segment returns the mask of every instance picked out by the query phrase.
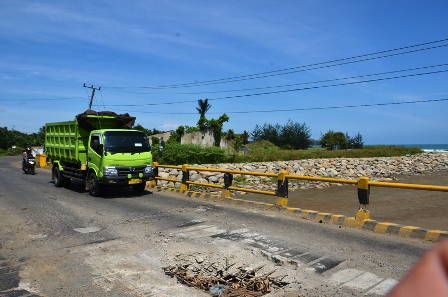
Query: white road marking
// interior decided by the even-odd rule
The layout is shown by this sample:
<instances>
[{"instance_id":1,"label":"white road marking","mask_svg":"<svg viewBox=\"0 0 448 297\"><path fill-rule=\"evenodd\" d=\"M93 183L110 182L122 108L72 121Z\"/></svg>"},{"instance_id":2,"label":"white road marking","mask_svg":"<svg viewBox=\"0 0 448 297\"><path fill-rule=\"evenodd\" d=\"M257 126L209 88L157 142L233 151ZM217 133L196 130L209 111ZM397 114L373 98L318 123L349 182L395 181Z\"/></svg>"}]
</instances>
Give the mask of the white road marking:
<instances>
[{"instance_id":1,"label":"white road marking","mask_svg":"<svg viewBox=\"0 0 448 297\"><path fill-rule=\"evenodd\" d=\"M375 294L383 296L387 294L398 282L397 280L391 279L387 279L377 285L375 287L368 291L368 294Z\"/></svg>"},{"instance_id":2,"label":"white road marking","mask_svg":"<svg viewBox=\"0 0 448 297\"><path fill-rule=\"evenodd\" d=\"M225 232L225 230L218 229L216 226L210 225L196 225L192 226L178 229L177 230L181 231L176 234L178 237L191 238L210 237L210 236Z\"/></svg>"},{"instance_id":3,"label":"white road marking","mask_svg":"<svg viewBox=\"0 0 448 297\"><path fill-rule=\"evenodd\" d=\"M338 286L351 280L355 278L363 273L364 272L356 269L345 269L334 274L330 277L329 282L334 285Z\"/></svg>"},{"instance_id":4,"label":"white road marking","mask_svg":"<svg viewBox=\"0 0 448 297\"><path fill-rule=\"evenodd\" d=\"M348 282L342 285L344 287L348 287L358 289L365 290L377 284L383 280L383 278L381 278L372 273L368 272L364 272L364 273Z\"/></svg>"}]
</instances>

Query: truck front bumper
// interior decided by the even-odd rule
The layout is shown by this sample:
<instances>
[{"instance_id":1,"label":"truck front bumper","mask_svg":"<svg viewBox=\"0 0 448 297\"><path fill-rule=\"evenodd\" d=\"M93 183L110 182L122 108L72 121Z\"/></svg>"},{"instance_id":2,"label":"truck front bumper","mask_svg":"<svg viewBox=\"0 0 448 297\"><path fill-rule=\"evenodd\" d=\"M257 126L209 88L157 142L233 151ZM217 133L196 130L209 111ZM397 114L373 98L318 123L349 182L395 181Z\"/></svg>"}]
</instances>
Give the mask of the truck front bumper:
<instances>
[{"instance_id":1,"label":"truck front bumper","mask_svg":"<svg viewBox=\"0 0 448 297\"><path fill-rule=\"evenodd\" d=\"M103 176L101 182L105 185L106 185L128 186L138 184L145 183L151 179L154 178L154 173L150 173L152 174L143 174L141 177L139 174L135 174L130 176L119 176L115 175L109 176Z\"/></svg>"}]
</instances>

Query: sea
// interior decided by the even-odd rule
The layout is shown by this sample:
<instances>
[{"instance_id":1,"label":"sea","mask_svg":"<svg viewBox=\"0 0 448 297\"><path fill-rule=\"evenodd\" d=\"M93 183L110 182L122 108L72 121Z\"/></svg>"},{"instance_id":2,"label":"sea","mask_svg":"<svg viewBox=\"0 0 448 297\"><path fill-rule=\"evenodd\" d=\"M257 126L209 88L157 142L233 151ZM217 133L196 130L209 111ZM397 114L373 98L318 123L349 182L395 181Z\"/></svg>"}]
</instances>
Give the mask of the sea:
<instances>
[{"instance_id":1,"label":"sea","mask_svg":"<svg viewBox=\"0 0 448 297\"><path fill-rule=\"evenodd\" d=\"M424 151L431 152L448 152L448 144L401 144L397 146L412 147L414 147L419 148Z\"/></svg>"}]
</instances>

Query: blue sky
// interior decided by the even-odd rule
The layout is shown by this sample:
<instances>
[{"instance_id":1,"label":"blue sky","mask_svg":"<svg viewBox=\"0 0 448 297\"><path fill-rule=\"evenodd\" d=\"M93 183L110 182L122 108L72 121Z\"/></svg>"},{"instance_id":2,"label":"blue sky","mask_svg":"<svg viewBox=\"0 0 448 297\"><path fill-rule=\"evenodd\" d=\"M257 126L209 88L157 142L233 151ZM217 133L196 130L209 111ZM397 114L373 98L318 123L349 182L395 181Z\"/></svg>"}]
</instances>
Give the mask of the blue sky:
<instances>
[{"instance_id":1,"label":"blue sky","mask_svg":"<svg viewBox=\"0 0 448 297\"><path fill-rule=\"evenodd\" d=\"M346 132L353 137L359 132L367 144L448 143L448 86L448 17L448 1L317 1L262 1L258 0L240 1L87 1L1 0L0 8L0 126L28 133L36 132L47 122L68 121L88 108L91 90L82 85L101 87L95 94L92 109L128 113L137 117L137 123L149 129L172 130L181 125L195 126L199 117L196 108L198 99L208 98L212 107L206 115L210 119L227 113L231 119L224 126L224 130L232 129L237 133L254 130L256 124L285 124L289 119L308 125L315 140L329 130Z\"/></svg>"}]
</instances>

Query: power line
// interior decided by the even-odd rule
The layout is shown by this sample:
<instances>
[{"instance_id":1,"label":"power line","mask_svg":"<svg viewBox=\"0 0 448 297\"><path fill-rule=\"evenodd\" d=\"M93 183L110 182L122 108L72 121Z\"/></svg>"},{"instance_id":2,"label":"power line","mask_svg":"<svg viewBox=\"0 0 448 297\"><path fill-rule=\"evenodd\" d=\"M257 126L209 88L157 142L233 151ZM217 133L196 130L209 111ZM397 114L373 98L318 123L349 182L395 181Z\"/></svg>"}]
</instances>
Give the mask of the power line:
<instances>
[{"instance_id":1,"label":"power line","mask_svg":"<svg viewBox=\"0 0 448 297\"><path fill-rule=\"evenodd\" d=\"M397 76L381 78L366 80L336 84L325 85L308 87L283 90L268 92L263 92L259 93L238 95L222 97L214 98L208 98L209 101L231 99L267 95L283 93L292 92L302 91L315 89L335 87L351 85L373 82L389 80L403 78L413 77L448 72L448 69L444 70L435 71L420 73L412 74ZM127 107L136 106L148 106L165 105L182 104L186 103L197 102L197 100L187 100L185 101L179 101L159 103L135 104L128 104L106 105L109 106Z\"/></svg>"},{"instance_id":2,"label":"power line","mask_svg":"<svg viewBox=\"0 0 448 297\"><path fill-rule=\"evenodd\" d=\"M83 97L65 97L61 98L41 98L23 99L0 99L0 101L53 101L64 100L81 99L86 99Z\"/></svg>"},{"instance_id":3,"label":"power line","mask_svg":"<svg viewBox=\"0 0 448 297\"><path fill-rule=\"evenodd\" d=\"M414 104L419 103L426 103L435 102L448 101L448 97L443 99L422 100L410 101L397 102L385 103L379 103L369 104L353 105L335 106L323 107L301 108L292 109L266 110L253 111L227 112L230 114L258 113L277 112L298 111L321 110L334 109L356 108L363 107L385 106L392 105Z\"/></svg>"},{"instance_id":4,"label":"power line","mask_svg":"<svg viewBox=\"0 0 448 297\"><path fill-rule=\"evenodd\" d=\"M355 76L333 79L308 82L275 86L271 86L255 88L241 89L237 90L217 91L194 93L196 92L188 93L170 93L173 94L186 94L190 95L203 94L222 93L237 92L258 90L280 88L304 85L315 84L345 80L363 78L389 74L426 69L448 66L448 63L444 64L441 64L398 70ZM366 80L355 82L319 86L289 90L285 90L262 93L251 94L222 97L207 99L210 100L218 100L265 95L285 92L298 91L322 88L342 86L361 83L402 78L447 72L448 70L437 71L405 75L386 78L380 78L372 80ZM56 101L61 100L84 99L86 97L62 97L60 98L39 98L17 99L0 99L0 101ZM153 103L137 105L126 104L122 105L106 105L109 106L140 106L147 105L145 106L166 105L196 102L198 100L190 100L188 101L179 101L160 103ZM157 93L137 93L140 94L159 94ZM103 106L105 106L103 97L101 91L101 97L103 101ZM89 100L90 95L86 93Z\"/></svg>"},{"instance_id":5,"label":"power line","mask_svg":"<svg viewBox=\"0 0 448 297\"><path fill-rule=\"evenodd\" d=\"M295 111L306 111L317 110L340 109L350 108L371 107L377 106L400 105L408 104L427 103L448 101L448 98L443 98L441 99L431 99L425 100L405 101L400 102L378 103L367 104L353 105L333 106L321 107L299 108L278 109L270 110L264 110L242 111L230 111L224 113L228 114L238 114L261 113L286 112ZM151 112L139 111L132 111L126 110L129 112L143 113L154 114L173 114L180 115L197 114L197 112L171 112L167 113L150 111ZM208 114L221 114L216 112L212 112Z\"/></svg>"},{"instance_id":6,"label":"power line","mask_svg":"<svg viewBox=\"0 0 448 297\"><path fill-rule=\"evenodd\" d=\"M302 85L315 84L327 82L339 81L343 80L354 79L369 77L383 75L397 73L411 71L426 69L438 67L448 66L448 64L436 64L438 65L425 66L413 68L383 72L372 74L368 74L356 76L347 77L343 78L332 79L316 81L282 85L261 87L253 88L240 89L230 90L216 91L194 92L172 92L168 93L150 92L132 92L128 91L116 90L119 92L137 94L146 94L169 95L192 95L209 94L226 93L239 92L259 90L289 87Z\"/></svg>"},{"instance_id":7,"label":"power line","mask_svg":"<svg viewBox=\"0 0 448 297\"><path fill-rule=\"evenodd\" d=\"M293 67L277 70L246 75L220 79L191 83L180 84L160 86L127 87L101 86L110 89L162 89L173 88L192 87L233 82L276 76L295 73L332 67L355 63L389 57L406 54L427 50L439 48L448 46L448 44L438 45L420 49L417 49L399 53L390 54L382 56L367 58L359 60L340 63L331 65L321 66L322 65L345 61L376 55L393 52L401 50L419 47L426 45L444 42L448 41L448 38L404 47L403 47L355 56L311 64Z\"/></svg>"}]
</instances>

